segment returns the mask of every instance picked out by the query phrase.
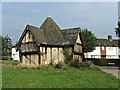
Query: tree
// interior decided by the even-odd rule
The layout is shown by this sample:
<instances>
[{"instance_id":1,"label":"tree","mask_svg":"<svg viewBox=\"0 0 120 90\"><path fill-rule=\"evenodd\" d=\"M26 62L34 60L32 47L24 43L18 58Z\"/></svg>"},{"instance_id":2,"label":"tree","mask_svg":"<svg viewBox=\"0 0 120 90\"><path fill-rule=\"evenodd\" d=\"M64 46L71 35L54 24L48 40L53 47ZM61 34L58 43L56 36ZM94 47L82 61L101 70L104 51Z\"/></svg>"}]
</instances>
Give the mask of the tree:
<instances>
[{"instance_id":1,"label":"tree","mask_svg":"<svg viewBox=\"0 0 120 90\"><path fill-rule=\"evenodd\" d=\"M115 33L116 31L116 36L119 37L120 37L120 20L118 23L118 27L114 29L116 29L116 30Z\"/></svg>"},{"instance_id":2,"label":"tree","mask_svg":"<svg viewBox=\"0 0 120 90\"><path fill-rule=\"evenodd\" d=\"M0 37L0 44L2 45L1 47L2 49L1 48L2 52L2 56L9 56L11 54L12 42L11 38L7 35L5 37L1 36Z\"/></svg>"},{"instance_id":3,"label":"tree","mask_svg":"<svg viewBox=\"0 0 120 90\"><path fill-rule=\"evenodd\" d=\"M120 21L118 22L118 26L119 27L115 28L116 36L119 37L118 41L118 45L120 49Z\"/></svg>"},{"instance_id":4,"label":"tree","mask_svg":"<svg viewBox=\"0 0 120 90\"><path fill-rule=\"evenodd\" d=\"M83 40L84 46L84 51L85 53L89 52L93 52L91 51L95 50L96 44L97 44L97 40L94 34L89 30L85 28L86 29L82 29L81 32Z\"/></svg>"}]
</instances>

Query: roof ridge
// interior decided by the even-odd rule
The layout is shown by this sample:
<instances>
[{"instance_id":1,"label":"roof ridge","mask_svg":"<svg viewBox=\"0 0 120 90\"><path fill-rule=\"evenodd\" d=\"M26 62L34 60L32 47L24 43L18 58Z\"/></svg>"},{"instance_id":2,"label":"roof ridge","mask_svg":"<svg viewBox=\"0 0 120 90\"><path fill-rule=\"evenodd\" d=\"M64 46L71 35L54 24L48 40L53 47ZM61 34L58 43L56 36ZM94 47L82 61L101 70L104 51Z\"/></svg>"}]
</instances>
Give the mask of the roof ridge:
<instances>
[{"instance_id":1,"label":"roof ridge","mask_svg":"<svg viewBox=\"0 0 120 90\"><path fill-rule=\"evenodd\" d=\"M39 29L41 29L33 25L27 24L28 27L33 27Z\"/></svg>"}]
</instances>

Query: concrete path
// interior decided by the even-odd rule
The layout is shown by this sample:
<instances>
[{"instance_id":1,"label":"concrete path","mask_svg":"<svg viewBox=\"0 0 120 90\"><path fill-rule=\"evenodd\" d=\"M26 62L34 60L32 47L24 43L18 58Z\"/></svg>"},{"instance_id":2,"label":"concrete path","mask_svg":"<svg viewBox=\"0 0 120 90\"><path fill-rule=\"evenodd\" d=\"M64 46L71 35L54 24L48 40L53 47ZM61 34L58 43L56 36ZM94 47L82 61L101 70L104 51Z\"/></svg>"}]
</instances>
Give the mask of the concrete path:
<instances>
[{"instance_id":1,"label":"concrete path","mask_svg":"<svg viewBox=\"0 0 120 90\"><path fill-rule=\"evenodd\" d=\"M117 68L119 67L113 67L107 66L103 66L99 68L101 69L101 70L105 72L110 73L120 79L120 69Z\"/></svg>"}]
</instances>

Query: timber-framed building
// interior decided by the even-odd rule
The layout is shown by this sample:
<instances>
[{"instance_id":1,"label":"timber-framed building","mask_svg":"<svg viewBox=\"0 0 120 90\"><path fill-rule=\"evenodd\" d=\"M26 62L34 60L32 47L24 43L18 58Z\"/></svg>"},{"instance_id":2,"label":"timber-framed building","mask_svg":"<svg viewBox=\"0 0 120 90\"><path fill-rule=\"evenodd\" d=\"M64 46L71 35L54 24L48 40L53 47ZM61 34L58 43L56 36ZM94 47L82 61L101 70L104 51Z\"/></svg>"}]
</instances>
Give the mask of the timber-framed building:
<instances>
[{"instance_id":1,"label":"timber-framed building","mask_svg":"<svg viewBox=\"0 0 120 90\"><path fill-rule=\"evenodd\" d=\"M62 62L64 63L66 59L66 53L68 53L68 57L71 56L72 56L73 59L77 59L81 62L83 59L83 43L81 34L80 30L81 32L80 28L72 28L61 30L58 26L53 20L51 17L47 17L47 18L39 28L31 25L27 25L20 38L17 44L17 48L20 52L20 60L22 64L27 65L40 65L57 64L58 62Z\"/></svg>"}]
</instances>

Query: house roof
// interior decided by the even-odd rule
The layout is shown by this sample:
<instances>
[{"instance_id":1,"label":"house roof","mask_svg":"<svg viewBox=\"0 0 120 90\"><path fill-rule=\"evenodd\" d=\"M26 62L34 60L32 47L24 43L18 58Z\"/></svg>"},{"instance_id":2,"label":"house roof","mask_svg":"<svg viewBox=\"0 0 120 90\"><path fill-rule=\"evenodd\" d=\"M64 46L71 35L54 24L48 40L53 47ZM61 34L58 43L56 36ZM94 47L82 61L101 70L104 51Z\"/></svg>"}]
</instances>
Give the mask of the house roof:
<instances>
[{"instance_id":1,"label":"house roof","mask_svg":"<svg viewBox=\"0 0 120 90\"><path fill-rule=\"evenodd\" d=\"M111 41L107 39L97 39L97 46L103 46L114 47L118 47L118 40L116 39L112 39L112 41Z\"/></svg>"},{"instance_id":2,"label":"house roof","mask_svg":"<svg viewBox=\"0 0 120 90\"><path fill-rule=\"evenodd\" d=\"M33 35L36 40L37 43L40 43L45 41L44 35L42 31L41 29L40 31L40 29L36 27L31 25L27 25L25 28L25 29L20 38L17 44L16 45L19 49L20 42L21 44L23 37L24 39L24 35L25 35L27 31L30 31L32 35ZM39 38L39 36L40 36L40 37Z\"/></svg>"},{"instance_id":3,"label":"house roof","mask_svg":"<svg viewBox=\"0 0 120 90\"><path fill-rule=\"evenodd\" d=\"M76 41L78 33L79 34L81 34L80 32L80 28L72 28L61 30L58 26L53 20L51 17L47 17L47 18L40 27L41 28L34 27L36 26L28 25L27 25L17 44L18 48L20 44L21 43L24 36L27 31L29 30L35 39L36 43L40 45L61 45L59 46L68 45L74 45ZM80 39L82 39L81 36L82 35L80 35Z\"/></svg>"},{"instance_id":4,"label":"house roof","mask_svg":"<svg viewBox=\"0 0 120 90\"><path fill-rule=\"evenodd\" d=\"M81 30L78 26L78 28L74 28L64 29L63 28L62 33L65 37L71 44L75 44L77 38L78 32L79 34Z\"/></svg>"},{"instance_id":5,"label":"house roof","mask_svg":"<svg viewBox=\"0 0 120 90\"><path fill-rule=\"evenodd\" d=\"M58 26L53 20L51 17L47 17L47 18L40 27L41 28L34 27L36 26L28 25L27 25L24 31L17 44L16 43L16 47L17 45L18 47L21 42L27 30L29 30L31 32L35 39L38 45L39 44L54 45L74 45L76 41L78 33L80 36L81 41L82 39L81 30L78 26L78 28L73 28L65 29L61 30ZM97 39L97 46L108 46L117 47L118 45L118 40L116 39L114 39L111 41L107 39Z\"/></svg>"},{"instance_id":6,"label":"house roof","mask_svg":"<svg viewBox=\"0 0 120 90\"><path fill-rule=\"evenodd\" d=\"M36 42L38 43L36 44L41 44L42 46L42 44L46 45L44 44L49 45L61 45L59 46L65 45L69 45L70 44L68 40L67 41L64 35L63 35L61 30L57 25L52 19L51 17L47 17L47 18L41 26L40 28L34 27L36 26L28 25L27 25L24 31L19 40L17 44L18 47L20 43L21 43L24 36L28 29L30 31L34 37Z\"/></svg>"},{"instance_id":7,"label":"house roof","mask_svg":"<svg viewBox=\"0 0 120 90\"><path fill-rule=\"evenodd\" d=\"M69 43L64 37L61 30L58 26L53 20L51 17L47 17L47 18L40 27L40 29L42 29L44 33L45 39L46 37L46 42L47 44L56 45L60 45L69 44Z\"/></svg>"},{"instance_id":8,"label":"house roof","mask_svg":"<svg viewBox=\"0 0 120 90\"><path fill-rule=\"evenodd\" d=\"M38 28L31 25L28 25L28 27L30 31L33 35L36 40L36 41L38 44L42 44L46 43L46 36L45 38L43 30Z\"/></svg>"}]
</instances>

